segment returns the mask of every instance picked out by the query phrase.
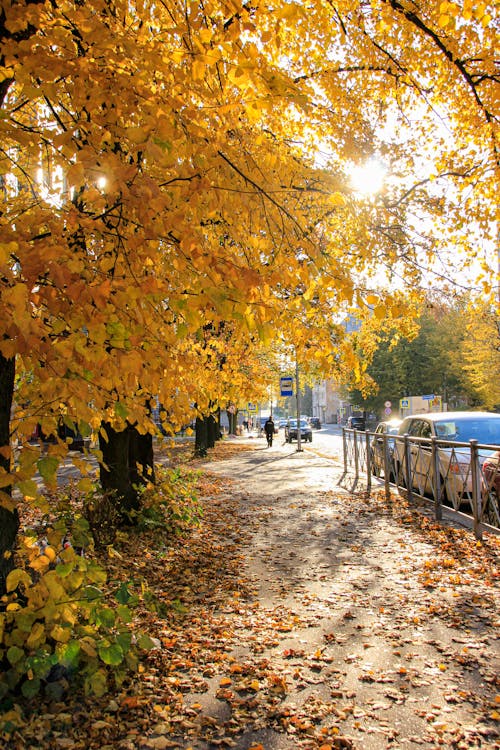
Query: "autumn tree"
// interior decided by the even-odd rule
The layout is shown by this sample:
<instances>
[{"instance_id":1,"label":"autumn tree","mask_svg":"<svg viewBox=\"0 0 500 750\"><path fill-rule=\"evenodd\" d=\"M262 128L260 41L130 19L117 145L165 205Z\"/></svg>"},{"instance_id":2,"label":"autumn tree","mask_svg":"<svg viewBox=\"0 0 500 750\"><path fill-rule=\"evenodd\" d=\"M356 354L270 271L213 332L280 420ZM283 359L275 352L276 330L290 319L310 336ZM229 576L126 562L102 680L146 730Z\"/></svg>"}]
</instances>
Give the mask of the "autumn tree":
<instances>
[{"instance_id":1,"label":"autumn tree","mask_svg":"<svg viewBox=\"0 0 500 750\"><path fill-rule=\"evenodd\" d=\"M402 397L427 393L439 394L451 410L466 405L484 405L468 382L463 348L467 337L467 302L462 298L448 300L441 295L434 294L427 297L420 314L416 320L414 332L407 338L393 332L382 337L367 369L367 373L372 382L372 387L367 394L354 389L350 395L351 402L379 415L383 414L385 401L389 400L397 405Z\"/></svg>"},{"instance_id":2,"label":"autumn tree","mask_svg":"<svg viewBox=\"0 0 500 750\"><path fill-rule=\"evenodd\" d=\"M354 310L369 330L406 318L400 295L383 288L384 277L416 289L425 257L431 261L451 247L466 260L491 238L490 209L496 195L498 164L493 22L487 5L425 4L418 10L398 2L335 5L317 0L306 8L298 3L261 7L239 2L202 4L63 2L4 2L1 19L2 133L1 315L2 485L23 485L37 465L47 476L65 447L56 445L42 465L31 449L25 451L22 465L11 472L9 446L12 435L24 440L38 422L46 434L54 431L63 408L80 429L119 435L131 424L142 434L154 430L148 404L159 397L174 431L194 403L209 408L211 368L188 369L185 353L203 326L231 320L243 338L249 333L266 342L277 336L295 345L302 366L311 361L325 373L350 374L361 383L365 368L339 321ZM349 180L349 167L377 154L388 166L386 185L376 198L353 193ZM6 491L6 527L17 528L16 512ZM10 422L15 361L19 379L14 422ZM474 219L474 233L463 232L464 215ZM14 542L11 534L4 549L8 554Z\"/></svg>"},{"instance_id":3,"label":"autumn tree","mask_svg":"<svg viewBox=\"0 0 500 750\"><path fill-rule=\"evenodd\" d=\"M480 403L488 409L498 409L500 405L500 385L499 381L500 363L500 312L495 305L477 301L469 310L467 330L460 351L466 375L472 389Z\"/></svg>"}]
</instances>

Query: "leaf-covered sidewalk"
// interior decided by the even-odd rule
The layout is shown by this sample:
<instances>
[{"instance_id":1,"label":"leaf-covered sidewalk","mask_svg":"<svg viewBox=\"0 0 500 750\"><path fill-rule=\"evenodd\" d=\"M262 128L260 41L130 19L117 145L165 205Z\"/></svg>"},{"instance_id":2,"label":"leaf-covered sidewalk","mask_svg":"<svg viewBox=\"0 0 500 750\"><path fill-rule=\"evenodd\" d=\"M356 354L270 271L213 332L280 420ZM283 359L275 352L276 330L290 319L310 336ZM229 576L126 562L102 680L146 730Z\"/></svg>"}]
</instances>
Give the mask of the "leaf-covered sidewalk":
<instances>
[{"instance_id":1,"label":"leaf-covered sidewalk","mask_svg":"<svg viewBox=\"0 0 500 750\"><path fill-rule=\"evenodd\" d=\"M499 539L487 536L478 544L470 531L435 524L424 511L410 508L397 496L388 504L382 491L355 497L337 487L341 467L308 451L298 455L289 445L240 451L225 442L218 450L220 461L205 465L200 487L204 508L203 524L186 539L161 539L158 534L131 540L126 560L114 560L114 576L144 578L151 604L141 612L142 626L159 641L137 678L115 694L83 702L69 697L62 703L36 707L31 718L5 747L46 749L67 748L115 750L236 748L240 750L325 750L344 747L371 750L386 748L500 748L500 701L498 631L499 607Z\"/></svg>"}]
</instances>

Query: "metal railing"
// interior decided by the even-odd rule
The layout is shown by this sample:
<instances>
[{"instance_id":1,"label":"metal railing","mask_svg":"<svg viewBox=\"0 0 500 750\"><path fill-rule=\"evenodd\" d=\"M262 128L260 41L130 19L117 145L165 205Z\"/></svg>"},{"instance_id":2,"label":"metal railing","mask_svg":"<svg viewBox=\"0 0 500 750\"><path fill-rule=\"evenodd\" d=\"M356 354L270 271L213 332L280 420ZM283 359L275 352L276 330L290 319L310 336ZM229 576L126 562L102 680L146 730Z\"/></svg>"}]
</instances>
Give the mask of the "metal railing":
<instances>
[{"instance_id":1,"label":"metal railing","mask_svg":"<svg viewBox=\"0 0 500 750\"><path fill-rule=\"evenodd\" d=\"M444 507L469 519L477 539L481 539L484 525L492 532L500 533L500 445L479 444L475 439L467 442L448 441L435 438L419 438L343 428L344 476L354 473L353 488L363 479L367 492L371 490L374 477L384 482L386 494L390 496L392 485L405 492L410 502L414 496L433 502L435 519L442 520Z\"/></svg>"}]
</instances>

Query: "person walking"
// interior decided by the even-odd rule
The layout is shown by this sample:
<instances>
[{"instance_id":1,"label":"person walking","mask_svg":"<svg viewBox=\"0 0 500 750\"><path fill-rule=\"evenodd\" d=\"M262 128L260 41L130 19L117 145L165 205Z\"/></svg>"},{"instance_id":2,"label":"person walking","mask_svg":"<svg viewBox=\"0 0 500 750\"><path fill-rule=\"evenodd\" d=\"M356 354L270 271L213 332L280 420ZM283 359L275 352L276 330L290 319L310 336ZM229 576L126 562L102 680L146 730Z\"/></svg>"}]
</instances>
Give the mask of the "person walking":
<instances>
[{"instance_id":1,"label":"person walking","mask_svg":"<svg viewBox=\"0 0 500 750\"><path fill-rule=\"evenodd\" d=\"M268 448L272 446L274 431L275 429L272 417L271 415L267 420L264 425L264 429L266 436Z\"/></svg>"}]
</instances>

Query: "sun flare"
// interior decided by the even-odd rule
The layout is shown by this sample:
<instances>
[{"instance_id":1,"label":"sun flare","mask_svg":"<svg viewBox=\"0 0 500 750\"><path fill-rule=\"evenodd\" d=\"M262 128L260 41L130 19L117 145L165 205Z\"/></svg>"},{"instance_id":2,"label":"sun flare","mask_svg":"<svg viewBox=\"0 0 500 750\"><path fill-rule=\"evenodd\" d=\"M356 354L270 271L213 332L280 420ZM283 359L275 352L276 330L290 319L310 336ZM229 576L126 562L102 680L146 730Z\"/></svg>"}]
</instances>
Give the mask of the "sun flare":
<instances>
[{"instance_id":1,"label":"sun flare","mask_svg":"<svg viewBox=\"0 0 500 750\"><path fill-rule=\"evenodd\" d=\"M365 195L373 195L380 191L383 186L386 170L383 164L376 159L372 159L362 165L353 166L350 172L350 181L353 188L356 192Z\"/></svg>"}]
</instances>

